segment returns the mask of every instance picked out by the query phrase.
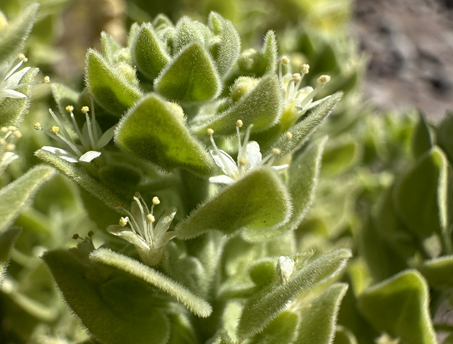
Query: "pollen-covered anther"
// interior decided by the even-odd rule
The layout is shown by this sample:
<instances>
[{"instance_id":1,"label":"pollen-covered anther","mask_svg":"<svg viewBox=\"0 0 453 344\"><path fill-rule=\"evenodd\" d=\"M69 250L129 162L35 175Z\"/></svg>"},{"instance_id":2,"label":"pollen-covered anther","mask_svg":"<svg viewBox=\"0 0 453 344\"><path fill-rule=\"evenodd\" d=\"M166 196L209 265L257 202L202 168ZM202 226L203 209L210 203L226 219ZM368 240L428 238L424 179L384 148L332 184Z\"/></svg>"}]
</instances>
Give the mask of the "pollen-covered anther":
<instances>
[{"instance_id":1,"label":"pollen-covered anther","mask_svg":"<svg viewBox=\"0 0 453 344\"><path fill-rule=\"evenodd\" d=\"M51 130L49 131L54 134L58 134L59 131L59 127L57 126L52 126Z\"/></svg>"},{"instance_id":2,"label":"pollen-covered anther","mask_svg":"<svg viewBox=\"0 0 453 344\"><path fill-rule=\"evenodd\" d=\"M28 59L23 53L19 53L18 56L19 60L24 61L22 62L27 62L28 60Z\"/></svg>"},{"instance_id":3,"label":"pollen-covered anther","mask_svg":"<svg viewBox=\"0 0 453 344\"><path fill-rule=\"evenodd\" d=\"M17 130L17 127L13 126L9 126L8 129L9 131L13 131Z\"/></svg>"},{"instance_id":4,"label":"pollen-covered anther","mask_svg":"<svg viewBox=\"0 0 453 344\"><path fill-rule=\"evenodd\" d=\"M301 75L299 73L296 73L292 74L292 79L294 83L297 83L301 81Z\"/></svg>"},{"instance_id":5,"label":"pollen-covered anther","mask_svg":"<svg viewBox=\"0 0 453 344\"><path fill-rule=\"evenodd\" d=\"M41 128L41 124L38 122L37 121L34 125L34 129L36 130L40 130Z\"/></svg>"},{"instance_id":6,"label":"pollen-covered anther","mask_svg":"<svg viewBox=\"0 0 453 344\"><path fill-rule=\"evenodd\" d=\"M88 106L84 106L81 108L81 112L84 114L87 114L85 113L89 112L89 107Z\"/></svg>"},{"instance_id":7,"label":"pollen-covered anther","mask_svg":"<svg viewBox=\"0 0 453 344\"><path fill-rule=\"evenodd\" d=\"M247 160L244 158L240 158L239 160L239 164L243 166L247 165Z\"/></svg>"},{"instance_id":8,"label":"pollen-covered anther","mask_svg":"<svg viewBox=\"0 0 453 344\"><path fill-rule=\"evenodd\" d=\"M75 108L71 105L67 105L69 106L66 106L65 110L69 113L71 113L74 109Z\"/></svg>"},{"instance_id":9,"label":"pollen-covered anther","mask_svg":"<svg viewBox=\"0 0 453 344\"><path fill-rule=\"evenodd\" d=\"M293 136L291 132L287 132L286 131L285 136L288 140L291 140Z\"/></svg>"},{"instance_id":10,"label":"pollen-covered anther","mask_svg":"<svg viewBox=\"0 0 453 344\"><path fill-rule=\"evenodd\" d=\"M241 128L243 125L243 121L239 119L238 119L236 123L236 127Z\"/></svg>"},{"instance_id":11,"label":"pollen-covered anther","mask_svg":"<svg viewBox=\"0 0 453 344\"><path fill-rule=\"evenodd\" d=\"M152 202L155 206L156 205L160 204L160 200L156 195L154 198L153 196Z\"/></svg>"},{"instance_id":12,"label":"pollen-covered anther","mask_svg":"<svg viewBox=\"0 0 453 344\"><path fill-rule=\"evenodd\" d=\"M329 75L321 75L317 80L318 84L323 85L329 82L331 78Z\"/></svg>"},{"instance_id":13,"label":"pollen-covered anther","mask_svg":"<svg viewBox=\"0 0 453 344\"><path fill-rule=\"evenodd\" d=\"M152 223L155 222L155 218L154 215L150 214L149 213L146 217L148 221Z\"/></svg>"},{"instance_id":14,"label":"pollen-covered anther","mask_svg":"<svg viewBox=\"0 0 453 344\"><path fill-rule=\"evenodd\" d=\"M121 217L119 221L119 225L122 227L126 226L128 222L128 217Z\"/></svg>"},{"instance_id":15,"label":"pollen-covered anther","mask_svg":"<svg viewBox=\"0 0 453 344\"><path fill-rule=\"evenodd\" d=\"M273 148L272 150L272 154L275 155L279 155L281 152L281 150L277 148Z\"/></svg>"},{"instance_id":16,"label":"pollen-covered anther","mask_svg":"<svg viewBox=\"0 0 453 344\"><path fill-rule=\"evenodd\" d=\"M300 68L302 74L308 74L309 72L310 66L307 64L302 64Z\"/></svg>"},{"instance_id":17,"label":"pollen-covered anther","mask_svg":"<svg viewBox=\"0 0 453 344\"><path fill-rule=\"evenodd\" d=\"M5 139L0 139L0 146L6 146L7 143Z\"/></svg>"},{"instance_id":18,"label":"pollen-covered anther","mask_svg":"<svg viewBox=\"0 0 453 344\"><path fill-rule=\"evenodd\" d=\"M289 57L287 56L282 56L281 59L281 63L284 65L288 65L290 61Z\"/></svg>"},{"instance_id":19,"label":"pollen-covered anther","mask_svg":"<svg viewBox=\"0 0 453 344\"><path fill-rule=\"evenodd\" d=\"M207 129L207 134L211 136L214 134L214 130L210 128Z\"/></svg>"},{"instance_id":20,"label":"pollen-covered anther","mask_svg":"<svg viewBox=\"0 0 453 344\"><path fill-rule=\"evenodd\" d=\"M90 236L90 238L93 237L94 233L91 229L87 234L89 238Z\"/></svg>"},{"instance_id":21,"label":"pollen-covered anther","mask_svg":"<svg viewBox=\"0 0 453 344\"><path fill-rule=\"evenodd\" d=\"M1 127L0 130L0 132L5 133L7 133L9 131L7 127Z\"/></svg>"},{"instance_id":22,"label":"pollen-covered anther","mask_svg":"<svg viewBox=\"0 0 453 344\"><path fill-rule=\"evenodd\" d=\"M72 239L76 240L80 238L79 234L75 233L72 237Z\"/></svg>"},{"instance_id":23,"label":"pollen-covered anther","mask_svg":"<svg viewBox=\"0 0 453 344\"><path fill-rule=\"evenodd\" d=\"M22 133L18 130L14 130L16 131L13 131L13 135L17 138L18 138L22 137Z\"/></svg>"},{"instance_id":24,"label":"pollen-covered anther","mask_svg":"<svg viewBox=\"0 0 453 344\"><path fill-rule=\"evenodd\" d=\"M44 83L50 83L50 77L49 76L45 76L43 80L44 80Z\"/></svg>"}]
</instances>

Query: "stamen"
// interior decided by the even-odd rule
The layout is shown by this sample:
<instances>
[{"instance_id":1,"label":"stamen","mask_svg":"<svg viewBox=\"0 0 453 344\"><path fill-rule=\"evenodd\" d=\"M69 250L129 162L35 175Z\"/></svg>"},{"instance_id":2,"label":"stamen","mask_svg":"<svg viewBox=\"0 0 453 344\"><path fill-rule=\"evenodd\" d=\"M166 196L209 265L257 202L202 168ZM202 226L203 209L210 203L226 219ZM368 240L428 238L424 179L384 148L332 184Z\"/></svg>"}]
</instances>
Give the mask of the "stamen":
<instances>
[{"instance_id":1,"label":"stamen","mask_svg":"<svg viewBox=\"0 0 453 344\"><path fill-rule=\"evenodd\" d=\"M119 221L119 225L122 227L126 226L128 222L129 218L127 216L125 217L121 217Z\"/></svg>"},{"instance_id":2,"label":"stamen","mask_svg":"<svg viewBox=\"0 0 453 344\"><path fill-rule=\"evenodd\" d=\"M275 155L279 155L281 152L281 150L277 148L273 148L272 150L272 154Z\"/></svg>"},{"instance_id":3,"label":"stamen","mask_svg":"<svg viewBox=\"0 0 453 344\"><path fill-rule=\"evenodd\" d=\"M208 135L210 135L210 140L216 153L220 158L221 161L224 166L228 166L227 165L224 159L222 154L220 152L214 141L213 136L214 130L210 128L208 128L207 131Z\"/></svg>"},{"instance_id":4,"label":"stamen","mask_svg":"<svg viewBox=\"0 0 453 344\"><path fill-rule=\"evenodd\" d=\"M117 209L122 211L128 215L129 216L125 217L130 224L131 222L131 228L134 233L139 235L142 236L143 236L138 225L138 224L132 214L126 209L119 205L117 208Z\"/></svg>"},{"instance_id":5,"label":"stamen","mask_svg":"<svg viewBox=\"0 0 453 344\"><path fill-rule=\"evenodd\" d=\"M146 217L149 222L151 223L155 222L155 218L152 214L148 214Z\"/></svg>"},{"instance_id":6,"label":"stamen","mask_svg":"<svg viewBox=\"0 0 453 344\"><path fill-rule=\"evenodd\" d=\"M236 129L238 141L238 153L241 149L241 143L240 132L239 127L240 129L243 125L243 124L242 120L238 119L240 120L237 120L236 125Z\"/></svg>"},{"instance_id":7,"label":"stamen","mask_svg":"<svg viewBox=\"0 0 453 344\"><path fill-rule=\"evenodd\" d=\"M141 214L142 222L142 228L143 230L142 237L144 237L146 242L149 242L149 238L147 229L146 218L143 207L138 197L134 196L133 198L134 200L137 204L139 208ZM139 193L138 195L140 195Z\"/></svg>"},{"instance_id":8,"label":"stamen","mask_svg":"<svg viewBox=\"0 0 453 344\"><path fill-rule=\"evenodd\" d=\"M275 157L281 153L281 150L277 148L272 148L271 153L272 154L269 154L262 160L260 164L263 165L267 163L269 166L273 165L273 164Z\"/></svg>"},{"instance_id":9,"label":"stamen","mask_svg":"<svg viewBox=\"0 0 453 344\"><path fill-rule=\"evenodd\" d=\"M318 84L322 85L322 86L329 82L331 78L330 76L326 75L321 75L317 80Z\"/></svg>"},{"instance_id":10,"label":"stamen","mask_svg":"<svg viewBox=\"0 0 453 344\"><path fill-rule=\"evenodd\" d=\"M17 127L13 126L9 126L8 129L9 131L13 131L17 130Z\"/></svg>"},{"instance_id":11,"label":"stamen","mask_svg":"<svg viewBox=\"0 0 453 344\"><path fill-rule=\"evenodd\" d=\"M56 133L57 135L59 131L59 127L57 126L52 126L51 130L49 131L52 133L56 135Z\"/></svg>"},{"instance_id":12,"label":"stamen","mask_svg":"<svg viewBox=\"0 0 453 344\"><path fill-rule=\"evenodd\" d=\"M72 119L73 126L76 131L77 135L79 138L83 147L85 150L89 150L89 145L85 138L80 130L79 126L78 126L77 122L73 113L74 108L72 105L68 105L67 107L66 105L66 111L70 113L71 121Z\"/></svg>"},{"instance_id":13,"label":"stamen","mask_svg":"<svg viewBox=\"0 0 453 344\"><path fill-rule=\"evenodd\" d=\"M19 130L15 130L14 132L13 130L13 135L17 138L21 138L22 136L21 132Z\"/></svg>"},{"instance_id":14,"label":"stamen","mask_svg":"<svg viewBox=\"0 0 453 344\"><path fill-rule=\"evenodd\" d=\"M291 140L293 136L291 132L286 132L285 135L288 140Z\"/></svg>"},{"instance_id":15,"label":"stamen","mask_svg":"<svg viewBox=\"0 0 453 344\"><path fill-rule=\"evenodd\" d=\"M10 143L6 145L6 151L10 152L14 151L15 147L15 145L11 143Z\"/></svg>"},{"instance_id":16,"label":"stamen","mask_svg":"<svg viewBox=\"0 0 453 344\"><path fill-rule=\"evenodd\" d=\"M243 166L247 165L247 160L244 158L240 158L239 161L239 165Z\"/></svg>"},{"instance_id":17,"label":"stamen","mask_svg":"<svg viewBox=\"0 0 453 344\"><path fill-rule=\"evenodd\" d=\"M38 122L37 121L34 125L34 129L36 130L40 130L41 128L41 124Z\"/></svg>"},{"instance_id":18,"label":"stamen","mask_svg":"<svg viewBox=\"0 0 453 344\"><path fill-rule=\"evenodd\" d=\"M160 201L158 197L153 197L152 201L153 205L157 205L160 204Z\"/></svg>"},{"instance_id":19,"label":"stamen","mask_svg":"<svg viewBox=\"0 0 453 344\"><path fill-rule=\"evenodd\" d=\"M91 121L88 113L89 111L89 107L87 106L83 106L81 110L83 114L84 113L86 117L86 119L89 137L91 145L91 147L95 150L97 149L96 142L93 135L93 130Z\"/></svg>"},{"instance_id":20,"label":"stamen","mask_svg":"<svg viewBox=\"0 0 453 344\"><path fill-rule=\"evenodd\" d=\"M63 124L53 111L53 110L49 108L49 112L53 118L57 123L58 125L62 130L63 134L66 138L66 139L70 141L74 140L72 138L66 130L65 126Z\"/></svg>"},{"instance_id":21,"label":"stamen","mask_svg":"<svg viewBox=\"0 0 453 344\"><path fill-rule=\"evenodd\" d=\"M27 59L26 57L23 53L19 53L18 56L18 57L22 62L26 62L28 61L28 57Z\"/></svg>"},{"instance_id":22,"label":"stamen","mask_svg":"<svg viewBox=\"0 0 453 344\"><path fill-rule=\"evenodd\" d=\"M76 240L80 238L79 234L75 233L72 237L72 239Z\"/></svg>"},{"instance_id":23,"label":"stamen","mask_svg":"<svg viewBox=\"0 0 453 344\"><path fill-rule=\"evenodd\" d=\"M44 79L44 83L50 83L50 77L49 76L45 76Z\"/></svg>"},{"instance_id":24,"label":"stamen","mask_svg":"<svg viewBox=\"0 0 453 344\"><path fill-rule=\"evenodd\" d=\"M280 81L282 78L283 73L282 70L283 67L281 66L288 66L290 61L288 57L284 55L284 56L281 57L279 67L279 71L278 73Z\"/></svg>"},{"instance_id":25,"label":"stamen","mask_svg":"<svg viewBox=\"0 0 453 344\"><path fill-rule=\"evenodd\" d=\"M309 68L311 67L307 64L302 64L301 67L301 73L304 74L308 74L309 72Z\"/></svg>"},{"instance_id":26,"label":"stamen","mask_svg":"<svg viewBox=\"0 0 453 344\"><path fill-rule=\"evenodd\" d=\"M253 124L252 124L247 128L243 144L241 148L238 152L238 164L240 159L240 158L244 157L246 153L246 149L247 145L250 135L251 130L253 126Z\"/></svg>"},{"instance_id":27,"label":"stamen","mask_svg":"<svg viewBox=\"0 0 453 344\"><path fill-rule=\"evenodd\" d=\"M6 133L9 131L7 127L1 127L0 130L1 132Z\"/></svg>"}]
</instances>

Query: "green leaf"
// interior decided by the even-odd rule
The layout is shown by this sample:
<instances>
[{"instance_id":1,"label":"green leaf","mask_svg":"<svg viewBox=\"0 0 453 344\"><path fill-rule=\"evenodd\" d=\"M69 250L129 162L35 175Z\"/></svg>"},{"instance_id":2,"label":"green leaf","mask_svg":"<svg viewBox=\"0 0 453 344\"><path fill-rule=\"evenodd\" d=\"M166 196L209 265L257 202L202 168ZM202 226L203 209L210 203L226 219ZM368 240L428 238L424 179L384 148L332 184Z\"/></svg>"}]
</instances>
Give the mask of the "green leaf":
<instances>
[{"instance_id":1,"label":"green leaf","mask_svg":"<svg viewBox=\"0 0 453 344\"><path fill-rule=\"evenodd\" d=\"M288 189L290 193L293 205L293 211L289 222L276 228L272 228L265 231L261 230L255 230L249 229L244 232L245 238L250 241L266 241L281 235L285 232L294 230L299 226L312 203L314 199L321 163L321 159L325 145L327 141L327 136L320 140L310 144L298 158L291 162L288 172Z\"/></svg>"},{"instance_id":2,"label":"green leaf","mask_svg":"<svg viewBox=\"0 0 453 344\"><path fill-rule=\"evenodd\" d=\"M116 131L115 138L115 142L128 152L134 155L151 162L159 166L166 171L170 171L176 168L181 167L201 175L208 175L212 173L213 165L212 159L199 142L191 136L187 128L172 106L157 95L150 94L139 101L122 119Z\"/></svg>"},{"instance_id":3,"label":"green leaf","mask_svg":"<svg viewBox=\"0 0 453 344\"><path fill-rule=\"evenodd\" d=\"M300 313L301 321L299 325L299 331L297 339L297 343L329 344L333 342L335 333L337 316L341 302L348 288L348 284L340 283L338 284L334 284L304 307Z\"/></svg>"},{"instance_id":4,"label":"green leaf","mask_svg":"<svg viewBox=\"0 0 453 344\"><path fill-rule=\"evenodd\" d=\"M278 283L255 294L246 303L238 327L238 336L243 339L247 338L259 332L282 310L287 306L289 302L295 299L302 290L324 280L332 277L340 272L346 265L347 261L351 256L351 252L347 249L340 249L324 255L323 255L312 262L293 272L289 280L283 284Z\"/></svg>"},{"instance_id":5,"label":"green leaf","mask_svg":"<svg viewBox=\"0 0 453 344\"><path fill-rule=\"evenodd\" d=\"M397 212L403 221L414 234L421 240L425 238L430 237L433 233L437 233L441 235L443 245L446 253L452 253L451 240L448 233L447 216L447 190L448 180L447 169L448 163L444 154L438 147L434 147L432 150L421 156L414 166L407 172L395 190L394 197Z\"/></svg>"},{"instance_id":6,"label":"green leaf","mask_svg":"<svg viewBox=\"0 0 453 344\"><path fill-rule=\"evenodd\" d=\"M211 55L216 63L217 69L219 74L222 78L226 76L238 59L240 51L240 38L238 33L232 23L221 16L215 12L211 12L209 16L209 26L218 39L214 46L210 48Z\"/></svg>"},{"instance_id":7,"label":"green leaf","mask_svg":"<svg viewBox=\"0 0 453 344\"><path fill-rule=\"evenodd\" d=\"M44 253L43 259L48 266L67 303L94 337L102 343L121 344L162 344L166 343L170 333L170 326L166 317L161 310L154 308L145 313L135 314L136 310L129 307L120 306L122 299L116 299L117 303L112 303L113 289L109 287L110 295L106 293L105 287L101 284L102 278L98 276L94 277L93 271L67 250L55 250ZM134 293L129 297L134 298ZM128 295L123 293L123 297Z\"/></svg>"},{"instance_id":8,"label":"green leaf","mask_svg":"<svg viewBox=\"0 0 453 344\"><path fill-rule=\"evenodd\" d=\"M115 68L108 65L107 61L96 51L89 48L86 59L86 83L91 90L96 101L105 109L112 114L120 116L130 108L141 96L140 90L136 87L130 84L128 80Z\"/></svg>"},{"instance_id":9,"label":"green leaf","mask_svg":"<svg viewBox=\"0 0 453 344\"><path fill-rule=\"evenodd\" d=\"M121 44L117 41L110 35L107 33L103 31L102 33L101 31L101 47L102 53L104 57L109 64L113 65L115 61L115 56L122 48Z\"/></svg>"},{"instance_id":10,"label":"green leaf","mask_svg":"<svg viewBox=\"0 0 453 344\"><path fill-rule=\"evenodd\" d=\"M79 93L77 91L73 90L66 86L61 84L55 83L51 83L51 88L54 99L58 106L60 113L62 114L66 113L66 106L70 105L74 106L78 104L79 97Z\"/></svg>"},{"instance_id":11,"label":"green leaf","mask_svg":"<svg viewBox=\"0 0 453 344\"><path fill-rule=\"evenodd\" d=\"M268 31L264 39L264 45L262 51L262 56L264 64L264 73L272 73L272 74L276 72L278 56L277 42L274 31Z\"/></svg>"},{"instance_id":12,"label":"green leaf","mask_svg":"<svg viewBox=\"0 0 453 344\"><path fill-rule=\"evenodd\" d=\"M39 3L33 3L25 8L15 20L6 28L0 31L0 63L3 63L11 59L17 55L23 47L24 44L33 26L39 6Z\"/></svg>"},{"instance_id":13,"label":"green leaf","mask_svg":"<svg viewBox=\"0 0 453 344\"><path fill-rule=\"evenodd\" d=\"M129 207L130 201L120 195L119 195L87 174L83 169L63 160L50 152L40 149L34 153L38 158L52 165L65 175L74 181L91 194L103 202L112 209L117 209L118 205L125 207Z\"/></svg>"},{"instance_id":14,"label":"green leaf","mask_svg":"<svg viewBox=\"0 0 453 344\"><path fill-rule=\"evenodd\" d=\"M254 124L253 131L261 131L271 126L276 123L280 114L281 110L280 87L278 79L275 75L269 75L262 78L255 88L242 97L227 110L216 115L198 127L192 129L200 135L204 135L209 127L219 134L230 135L236 133L236 123L238 119L241 119L246 127L251 124Z\"/></svg>"},{"instance_id":15,"label":"green leaf","mask_svg":"<svg viewBox=\"0 0 453 344\"><path fill-rule=\"evenodd\" d=\"M439 145L445 152L448 157L450 162L453 162L453 113L448 113L441 123L437 127L437 140Z\"/></svg>"},{"instance_id":16,"label":"green leaf","mask_svg":"<svg viewBox=\"0 0 453 344\"><path fill-rule=\"evenodd\" d=\"M14 220L28 203L42 184L49 179L56 172L51 167L40 165L30 170L18 179L8 185L0 190L0 231L1 231L8 227Z\"/></svg>"},{"instance_id":17,"label":"green leaf","mask_svg":"<svg viewBox=\"0 0 453 344\"><path fill-rule=\"evenodd\" d=\"M297 314L287 311L283 311L264 328L263 331L257 334L250 339L247 343L252 344L273 344L277 343L282 344L287 344L291 343L296 334L296 330L298 323L299 318ZM314 342L306 342L309 343L316 343ZM305 343L304 341L299 343Z\"/></svg>"},{"instance_id":18,"label":"green leaf","mask_svg":"<svg viewBox=\"0 0 453 344\"><path fill-rule=\"evenodd\" d=\"M204 300L193 294L187 289L169 278L158 271L151 268L133 259L106 249L101 248L92 252L90 258L95 262L100 263L119 269L148 283L167 293L175 298L189 309L193 313L200 317L208 317L212 312L212 307Z\"/></svg>"},{"instance_id":19,"label":"green leaf","mask_svg":"<svg viewBox=\"0 0 453 344\"><path fill-rule=\"evenodd\" d=\"M357 344L357 340L352 332L348 329L340 325L337 325L337 327L333 344Z\"/></svg>"},{"instance_id":20,"label":"green leaf","mask_svg":"<svg viewBox=\"0 0 453 344\"><path fill-rule=\"evenodd\" d=\"M200 235L210 230L217 230L226 235L231 235L244 228L258 228L271 227L287 221L291 213L291 207L290 198L279 178L270 168L261 168L251 171L245 176L233 184L226 187L210 200L191 213L192 214L177 226L177 237L181 239L189 239Z\"/></svg>"},{"instance_id":21,"label":"green leaf","mask_svg":"<svg viewBox=\"0 0 453 344\"><path fill-rule=\"evenodd\" d=\"M173 51L176 55L187 46L196 43L203 47L207 43L210 33L207 27L199 22L192 20L188 17L184 16L177 22L175 30L175 36L173 42Z\"/></svg>"},{"instance_id":22,"label":"green leaf","mask_svg":"<svg viewBox=\"0 0 453 344\"><path fill-rule=\"evenodd\" d=\"M419 120L413 131L412 142L411 146L412 150L412 154L416 159L432 148L435 143L430 132L429 127L427 123L423 114L419 111Z\"/></svg>"},{"instance_id":23,"label":"green leaf","mask_svg":"<svg viewBox=\"0 0 453 344\"><path fill-rule=\"evenodd\" d=\"M340 137L333 141L329 142L324 152L322 159L322 172L330 176L338 175L347 171L356 164L359 159L360 151L359 152L360 146L356 139L349 137Z\"/></svg>"},{"instance_id":24,"label":"green leaf","mask_svg":"<svg viewBox=\"0 0 453 344\"><path fill-rule=\"evenodd\" d=\"M289 139L284 132L277 140L263 155L266 156L272 153L272 148L278 148L282 152L276 156L276 161L284 158L289 154L296 150L315 132L336 106L344 94L341 92L337 92L319 105L314 108L310 111L308 113L304 119L293 126L290 130L293 138Z\"/></svg>"},{"instance_id":25,"label":"green leaf","mask_svg":"<svg viewBox=\"0 0 453 344\"><path fill-rule=\"evenodd\" d=\"M30 99L32 94L32 90L33 86L28 85L19 87L15 90L27 96L24 98L5 98L0 104L0 127L5 126L11 126L9 125L19 126L22 121L24 116L28 111L30 103ZM36 68L30 68L20 80L19 84L24 84L32 82L37 74L39 70Z\"/></svg>"},{"instance_id":26,"label":"green leaf","mask_svg":"<svg viewBox=\"0 0 453 344\"><path fill-rule=\"evenodd\" d=\"M165 45L158 37L150 23L143 25L137 35L135 42L134 42L131 50L134 63L139 71L145 75L148 79L153 80L157 77L163 68L169 63L171 58L168 53Z\"/></svg>"},{"instance_id":27,"label":"green leaf","mask_svg":"<svg viewBox=\"0 0 453 344\"><path fill-rule=\"evenodd\" d=\"M184 48L162 71L158 78L154 82L156 91L170 100L185 103L208 101L217 97L221 91L221 86L219 77L215 66L210 56L199 43L194 43Z\"/></svg>"},{"instance_id":28,"label":"green leaf","mask_svg":"<svg viewBox=\"0 0 453 344\"><path fill-rule=\"evenodd\" d=\"M453 274L451 273L453 270L453 256L442 256L444 257L437 258L430 260L425 261L422 265L417 268L425 278L430 286L438 288L453 288Z\"/></svg>"},{"instance_id":29,"label":"green leaf","mask_svg":"<svg viewBox=\"0 0 453 344\"><path fill-rule=\"evenodd\" d=\"M18 237L22 231L22 229L17 227L12 227L5 230L0 231L0 291L2 284L4 275L9 262L10 254Z\"/></svg>"},{"instance_id":30,"label":"green leaf","mask_svg":"<svg viewBox=\"0 0 453 344\"><path fill-rule=\"evenodd\" d=\"M404 342L410 344L436 344L437 342L435 333L432 326L429 308L429 296L428 287L422 276L416 270L407 270L366 290L359 296L358 303L359 308L366 318L378 329L387 333L392 337L399 338Z\"/></svg>"}]
</instances>

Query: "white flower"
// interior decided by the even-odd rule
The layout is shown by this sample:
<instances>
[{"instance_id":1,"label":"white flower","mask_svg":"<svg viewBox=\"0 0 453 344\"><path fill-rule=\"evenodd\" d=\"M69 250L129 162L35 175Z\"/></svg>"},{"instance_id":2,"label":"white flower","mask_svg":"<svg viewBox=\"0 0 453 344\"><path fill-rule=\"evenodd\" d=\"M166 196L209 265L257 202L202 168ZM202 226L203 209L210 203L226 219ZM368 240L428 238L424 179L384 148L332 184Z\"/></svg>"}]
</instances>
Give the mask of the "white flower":
<instances>
[{"instance_id":1,"label":"white flower","mask_svg":"<svg viewBox=\"0 0 453 344\"><path fill-rule=\"evenodd\" d=\"M73 137L65 127L64 123L59 119L50 108L49 111L54 120L57 122L58 126L53 126L49 132L42 128L40 123L35 123L34 128L43 132L49 136L67 146L70 150L65 150L60 148L49 146L42 147L43 150L53 153L62 159L72 163L83 162L90 162L101 155L100 149L107 145L114 135L115 125L103 133L95 118L94 108L91 114L91 119L88 113L90 109L86 106L82 107L81 111L86 117L86 121L81 131L77 123L73 112L74 108L69 105L65 108L69 114L75 131L80 143L76 143Z\"/></svg>"},{"instance_id":2,"label":"white flower","mask_svg":"<svg viewBox=\"0 0 453 344\"><path fill-rule=\"evenodd\" d=\"M164 247L175 235L175 231L167 231L177 211L175 207L168 209L160 218L156 225L154 226L155 219L153 214L154 206L160 203L159 199L155 196L152 201L153 203L151 210L138 192L133 198L130 212L122 207L119 208L129 216L120 218L119 225L112 225L107 228L108 232L121 238L133 244L136 248L143 262L150 266L158 264L162 256ZM129 224L130 228L125 226Z\"/></svg>"},{"instance_id":3,"label":"white flower","mask_svg":"<svg viewBox=\"0 0 453 344\"><path fill-rule=\"evenodd\" d=\"M17 139L21 137L21 132L14 126L7 127L0 127L0 135L5 134L3 138L0 138L0 176L9 164L20 157L14 153L15 148L15 144L13 142Z\"/></svg>"},{"instance_id":4,"label":"white flower","mask_svg":"<svg viewBox=\"0 0 453 344\"><path fill-rule=\"evenodd\" d=\"M276 270L277 275L281 284L283 284L287 283L289 279L293 272L295 265L295 261L292 259L288 257L284 256L280 256L277 263Z\"/></svg>"},{"instance_id":5,"label":"white flower","mask_svg":"<svg viewBox=\"0 0 453 344\"><path fill-rule=\"evenodd\" d=\"M238 120L236 125L238 141L238 151L237 162L227 153L217 147L213 138L214 131L212 129L208 129L208 133L213 147L209 152L213 158L217 166L223 171L224 175L220 175L208 178L211 183L225 184L231 184L248 172L253 169L266 164L272 165L274 155L280 154L280 150L274 148L272 154L262 159L262 156L258 142L252 141L248 142L252 125L247 128L243 144L241 142L239 129L243 124L241 120ZM274 169L279 170L285 169L289 165L283 165L279 166L273 166Z\"/></svg>"}]
</instances>

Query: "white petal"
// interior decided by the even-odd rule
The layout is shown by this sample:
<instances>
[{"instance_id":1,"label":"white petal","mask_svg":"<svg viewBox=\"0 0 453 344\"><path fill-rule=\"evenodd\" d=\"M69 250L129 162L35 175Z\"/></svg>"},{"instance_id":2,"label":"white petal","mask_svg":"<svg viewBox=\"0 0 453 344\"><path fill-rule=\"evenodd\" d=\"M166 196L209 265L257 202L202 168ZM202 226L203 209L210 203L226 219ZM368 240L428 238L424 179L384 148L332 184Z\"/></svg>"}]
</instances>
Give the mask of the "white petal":
<instances>
[{"instance_id":1,"label":"white petal","mask_svg":"<svg viewBox=\"0 0 453 344\"><path fill-rule=\"evenodd\" d=\"M95 151L89 151L85 153L79 158L79 161L86 162L90 162L94 159L100 156L101 154L101 152Z\"/></svg>"},{"instance_id":2,"label":"white petal","mask_svg":"<svg viewBox=\"0 0 453 344\"><path fill-rule=\"evenodd\" d=\"M11 162L19 158L20 157L16 154L12 152L5 152L0 161L0 166L4 167L8 166Z\"/></svg>"},{"instance_id":3,"label":"white petal","mask_svg":"<svg viewBox=\"0 0 453 344\"><path fill-rule=\"evenodd\" d=\"M296 98L301 102L305 99L306 96L310 94L313 90L313 87L309 86L307 86L300 89L299 90L296 94Z\"/></svg>"},{"instance_id":4,"label":"white petal","mask_svg":"<svg viewBox=\"0 0 453 344\"><path fill-rule=\"evenodd\" d=\"M27 67L11 75L8 79L4 81L3 85L11 86L15 86L19 84L19 83L23 77L31 68L32 67Z\"/></svg>"},{"instance_id":5,"label":"white petal","mask_svg":"<svg viewBox=\"0 0 453 344\"><path fill-rule=\"evenodd\" d=\"M165 232L169 229L171 222L172 222L177 211L176 207L171 207L162 215L157 223L154 228L155 239L156 237L159 242L159 238L163 236ZM160 247L161 246L157 246L156 248Z\"/></svg>"},{"instance_id":6,"label":"white petal","mask_svg":"<svg viewBox=\"0 0 453 344\"><path fill-rule=\"evenodd\" d=\"M9 89L4 89L0 92L0 96L3 100L3 98L26 98L27 96L17 91Z\"/></svg>"},{"instance_id":7,"label":"white petal","mask_svg":"<svg viewBox=\"0 0 453 344\"><path fill-rule=\"evenodd\" d=\"M135 233L130 230L129 228L120 226L121 225L112 225L107 228L108 232L121 238L131 243L135 246L136 246L138 250L150 250L150 248L146 242L139 236Z\"/></svg>"},{"instance_id":8,"label":"white petal","mask_svg":"<svg viewBox=\"0 0 453 344\"><path fill-rule=\"evenodd\" d=\"M245 165L246 170L249 170L254 168L260 163L262 159L262 155L260 151L260 148L258 143L254 141L250 141L247 145L246 147L245 158L247 162L246 167Z\"/></svg>"},{"instance_id":9,"label":"white petal","mask_svg":"<svg viewBox=\"0 0 453 344\"><path fill-rule=\"evenodd\" d=\"M210 177L209 180L211 183L224 184L231 184L235 182L233 179L228 176L224 175L220 175L218 176Z\"/></svg>"},{"instance_id":10,"label":"white petal","mask_svg":"<svg viewBox=\"0 0 453 344\"><path fill-rule=\"evenodd\" d=\"M176 237L176 232L174 231L168 231L170 232L166 232L161 236L156 239L154 250L165 246L169 241L175 237Z\"/></svg>"},{"instance_id":11,"label":"white petal","mask_svg":"<svg viewBox=\"0 0 453 344\"><path fill-rule=\"evenodd\" d=\"M219 151L221 155L219 156L216 151L211 149L209 151L215 162L221 169L225 174L234 179L238 178L239 171L238 173L238 168L235 161L233 160L231 156L222 150L219 150Z\"/></svg>"},{"instance_id":12,"label":"white petal","mask_svg":"<svg viewBox=\"0 0 453 344\"><path fill-rule=\"evenodd\" d=\"M289 167L289 165L287 164L284 165L272 166L273 169L277 171L283 170Z\"/></svg>"},{"instance_id":13,"label":"white petal","mask_svg":"<svg viewBox=\"0 0 453 344\"><path fill-rule=\"evenodd\" d=\"M332 96L329 96L331 95L327 96L314 102L308 103L306 107L305 106L305 110L308 110L318 105L326 100Z\"/></svg>"},{"instance_id":14,"label":"white petal","mask_svg":"<svg viewBox=\"0 0 453 344\"><path fill-rule=\"evenodd\" d=\"M98 149L99 149L107 145L112 138L113 138L115 129L116 129L116 125L104 132L100 139L97 141L96 145Z\"/></svg>"},{"instance_id":15,"label":"white petal","mask_svg":"<svg viewBox=\"0 0 453 344\"><path fill-rule=\"evenodd\" d=\"M43 146L42 149L43 150L50 152L54 154L60 158L66 161L73 163L77 163L78 161L77 157L74 156L74 155L67 151L59 148L48 146Z\"/></svg>"}]
</instances>

